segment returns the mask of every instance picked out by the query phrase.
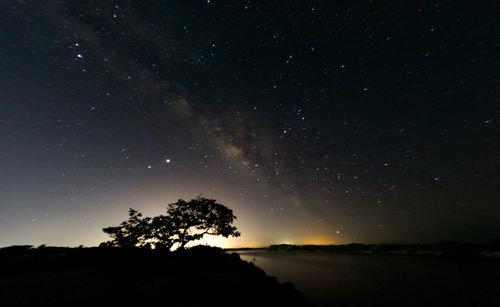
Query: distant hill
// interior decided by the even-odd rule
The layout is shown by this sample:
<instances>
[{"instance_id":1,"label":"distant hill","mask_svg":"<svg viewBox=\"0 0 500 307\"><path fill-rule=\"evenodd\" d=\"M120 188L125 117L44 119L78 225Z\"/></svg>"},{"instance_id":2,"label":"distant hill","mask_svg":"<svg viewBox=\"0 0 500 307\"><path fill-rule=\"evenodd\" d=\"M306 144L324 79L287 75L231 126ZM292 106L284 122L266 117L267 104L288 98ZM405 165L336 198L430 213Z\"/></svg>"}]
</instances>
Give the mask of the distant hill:
<instances>
[{"instance_id":1,"label":"distant hill","mask_svg":"<svg viewBox=\"0 0 500 307\"><path fill-rule=\"evenodd\" d=\"M387 254L410 255L435 256L456 257L488 258L495 259L500 259L500 243L480 244L474 244L451 242L440 242L435 244L373 244L369 245L365 244L354 243L342 245L296 245L286 244L272 245L267 248L268 251L281 252L311 252L351 254Z\"/></svg>"}]
</instances>

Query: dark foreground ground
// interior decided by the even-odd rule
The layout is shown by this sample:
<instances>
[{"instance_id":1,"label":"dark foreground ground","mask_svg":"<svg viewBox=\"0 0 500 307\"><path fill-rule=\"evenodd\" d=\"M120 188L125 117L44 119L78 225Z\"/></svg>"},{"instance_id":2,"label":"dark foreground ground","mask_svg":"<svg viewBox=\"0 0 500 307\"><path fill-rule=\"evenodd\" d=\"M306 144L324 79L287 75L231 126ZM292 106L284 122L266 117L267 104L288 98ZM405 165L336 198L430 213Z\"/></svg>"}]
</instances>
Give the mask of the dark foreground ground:
<instances>
[{"instance_id":1,"label":"dark foreground ground","mask_svg":"<svg viewBox=\"0 0 500 307\"><path fill-rule=\"evenodd\" d=\"M170 306L312 306L290 283L279 283L275 278L267 276L263 271L252 264L241 260L238 254L227 254L219 248L199 247L177 253L153 250L107 248L38 248L17 247L0 249L0 306Z\"/></svg>"}]
</instances>

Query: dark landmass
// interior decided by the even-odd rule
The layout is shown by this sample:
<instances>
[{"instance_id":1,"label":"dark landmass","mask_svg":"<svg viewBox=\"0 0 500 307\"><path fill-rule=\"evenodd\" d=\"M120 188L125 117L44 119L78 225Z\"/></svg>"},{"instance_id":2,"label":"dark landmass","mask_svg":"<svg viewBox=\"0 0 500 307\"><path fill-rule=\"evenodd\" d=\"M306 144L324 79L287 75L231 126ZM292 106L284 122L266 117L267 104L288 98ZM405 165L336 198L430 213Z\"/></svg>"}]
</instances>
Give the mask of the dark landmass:
<instances>
[{"instance_id":1,"label":"dark landmass","mask_svg":"<svg viewBox=\"0 0 500 307\"><path fill-rule=\"evenodd\" d=\"M378 254L434 256L468 258L481 258L500 259L500 243L478 244L474 244L451 242L440 242L435 244L373 244L369 245L356 243L341 245L296 245L286 244L272 245L267 248L268 251L277 252L312 252L321 253L344 254Z\"/></svg>"},{"instance_id":2,"label":"dark landmass","mask_svg":"<svg viewBox=\"0 0 500 307\"><path fill-rule=\"evenodd\" d=\"M79 248L14 246L0 249L0 306L7 306L141 306L312 306L299 291L295 290L291 283L280 283L273 277L269 277L262 270L251 263L241 260L238 254L229 254L218 248L200 246L177 252L131 248Z\"/></svg>"},{"instance_id":3,"label":"dark landmass","mask_svg":"<svg viewBox=\"0 0 500 307\"><path fill-rule=\"evenodd\" d=\"M239 251L256 250L267 250L267 248L265 247L262 247L258 248L226 248L223 250L229 252L234 251Z\"/></svg>"}]
</instances>

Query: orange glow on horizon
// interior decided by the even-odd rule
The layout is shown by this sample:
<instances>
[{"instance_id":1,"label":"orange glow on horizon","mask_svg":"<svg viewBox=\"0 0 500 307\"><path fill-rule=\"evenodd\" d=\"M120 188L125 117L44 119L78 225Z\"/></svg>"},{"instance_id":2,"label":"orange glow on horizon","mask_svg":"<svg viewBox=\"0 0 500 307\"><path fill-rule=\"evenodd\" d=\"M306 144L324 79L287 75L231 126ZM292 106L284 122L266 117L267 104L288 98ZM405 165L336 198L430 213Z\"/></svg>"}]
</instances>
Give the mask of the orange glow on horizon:
<instances>
[{"instance_id":1,"label":"orange glow on horizon","mask_svg":"<svg viewBox=\"0 0 500 307\"><path fill-rule=\"evenodd\" d=\"M264 248L276 244L306 245L333 245L340 243L335 241L330 237L324 236L314 236L308 237L301 239L296 239L288 238L271 242L265 243L257 241L252 240L246 242L240 238L227 238L211 236L207 236L201 240L190 242L187 246L203 245L207 245L214 246L222 248Z\"/></svg>"},{"instance_id":2,"label":"orange glow on horizon","mask_svg":"<svg viewBox=\"0 0 500 307\"><path fill-rule=\"evenodd\" d=\"M312 238L308 238L301 240L300 240L298 244L303 245L330 245L337 244L329 237L310 237Z\"/></svg>"}]
</instances>

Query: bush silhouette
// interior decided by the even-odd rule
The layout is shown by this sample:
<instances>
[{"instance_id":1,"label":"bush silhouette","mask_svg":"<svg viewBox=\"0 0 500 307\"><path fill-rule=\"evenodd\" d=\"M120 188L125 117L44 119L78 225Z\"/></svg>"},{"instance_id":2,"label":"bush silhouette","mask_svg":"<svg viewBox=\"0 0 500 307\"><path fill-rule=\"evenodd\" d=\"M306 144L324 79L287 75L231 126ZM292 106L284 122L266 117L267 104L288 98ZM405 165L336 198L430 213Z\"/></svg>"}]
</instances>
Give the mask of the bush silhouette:
<instances>
[{"instance_id":1,"label":"bush silhouette","mask_svg":"<svg viewBox=\"0 0 500 307\"><path fill-rule=\"evenodd\" d=\"M105 243L101 243L101 246L133 247L137 246L139 247L143 247L149 244L147 241L151 223L151 218L142 218L142 214L131 208L129 210L129 219L123 222L118 226L107 227L102 229L106 234L110 235L113 240Z\"/></svg>"},{"instance_id":2,"label":"bush silhouette","mask_svg":"<svg viewBox=\"0 0 500 307\"><path fill-rule=\"evenodd\" d=\"M112 237L112 241L104 242L100 246L129 247L150 247L170 249L175 245L180 249L184 249L185 245L190 242L202 239L206 234L211 235L227 237L231 236L236 237L241 235L232 224L236 218L233 214L232 210L214 200L201 197L198 197L187 202L181 199L174 203L168 204L167 209L167 215L160 215L152 218L148 217L143 218L141 213L133 209L129 209L129 219L123 222L118 226L107 227L102 230Z\"/></svg>"}]
</instances>

